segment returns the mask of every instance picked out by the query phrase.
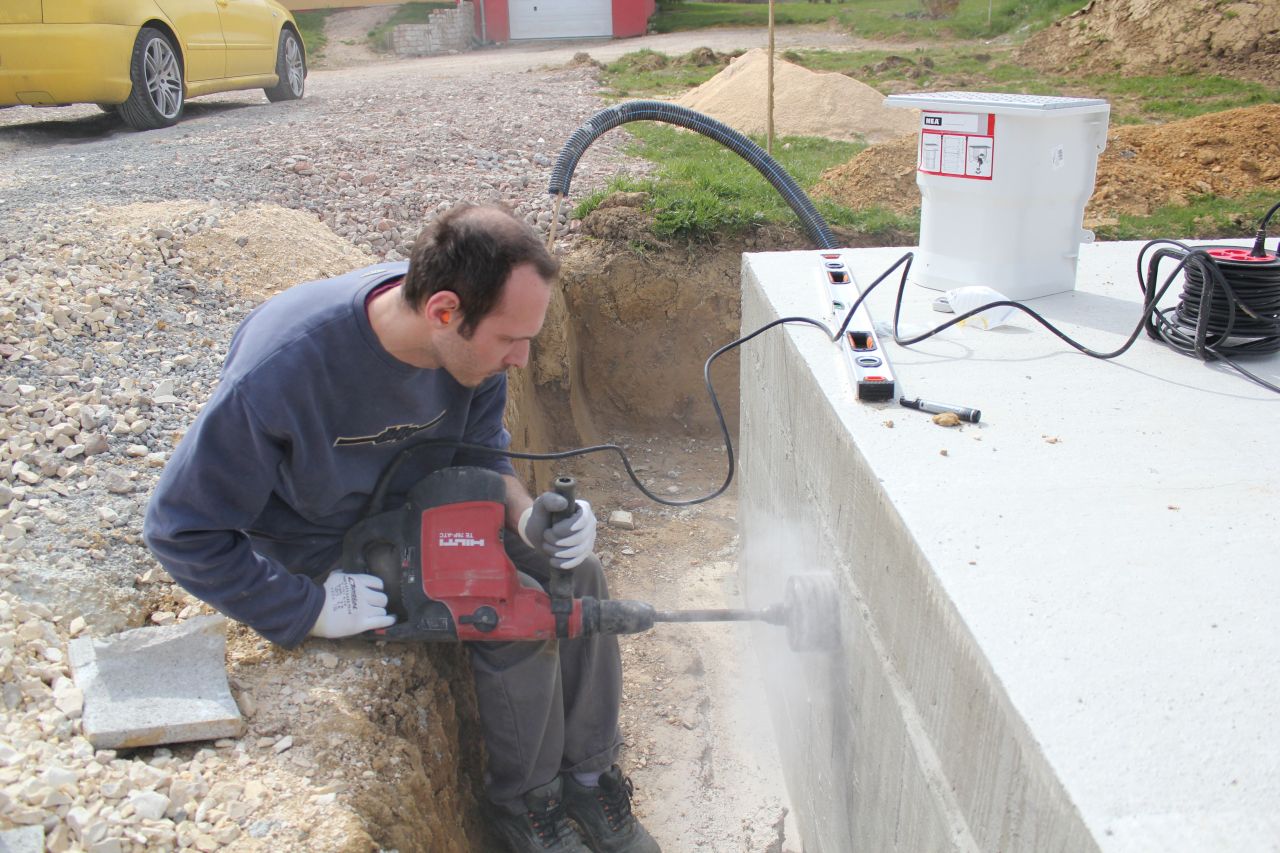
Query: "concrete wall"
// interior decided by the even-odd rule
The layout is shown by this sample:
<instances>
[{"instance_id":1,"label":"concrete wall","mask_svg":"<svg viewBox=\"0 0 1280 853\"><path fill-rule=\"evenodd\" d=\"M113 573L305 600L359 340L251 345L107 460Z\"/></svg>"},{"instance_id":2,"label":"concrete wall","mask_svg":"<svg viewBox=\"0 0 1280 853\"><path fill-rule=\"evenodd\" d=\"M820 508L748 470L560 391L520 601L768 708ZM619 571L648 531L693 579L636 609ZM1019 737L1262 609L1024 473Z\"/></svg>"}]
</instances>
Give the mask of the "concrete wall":
<instances>
[{"instance_id":1,"label":"concrete wall","mask_svg":"<svg viewBox=\"0 0 1280 853\"><path fill-rule=\"evenodd\" d=\"M1280 738L1269 710L1280 698L1280 634L1271 629L1280 580L1273 570L1280 462L1268 452L1276 395L1143 340L1118 363L1086 359L1027 322L1000 333L958 328L909 350L886 344L904 393L985 409L982 424L947 430L905 407L857 402L844 364L822 332L802 326L770 331L745 346L741 358L741 561L747 605L760 607L781 599L788 574L833 572L841 590L843 645L838 653L790 653L766 627L757 634L790 794L808 853L944 850L1021 851L1280 850L1280 778L1274 773ZM1136 245L1082 246L1079 291L1034 301L1035 307L1101 351L1122 342L1140 313L1132 278ZM824 316L817 252L745 255L742 327L747 331L782 316ZM899 249L843 252L858 281L868 282L902 253ZM911 286L902 319L912 326L936 325L932 292ZM1274 383L1280 378L1280 355L1249 365ZM873 316L890 318L891 291L872 298ZM1216 440L1230 423L1231 442Z\"/></svg>"},{"instance_id":2,"label":"concrete wall","mask_svg":"<svg viewBox=\"0 0 1280 853\"><path fill-rule=\"evenodd\" d=\"M834 571L842 590L844 643L840 654L806 653L798 656L777 648L777 636L760 631L773 708L791 799L796 805L806 852L989 850L1096 850L1077 814L1000 691L999 686L905 526L823 387L841 379L842 363L834 363L834 375L816 377L787 334L764 335L742 356L741 509L744 586L750 607L782 599L784 578L796 572ZM743 329L753 329L779 316L765 298L748 255L744 271Z\"/></svg>"},{"instance_id":3,"label":"concrete wall","mask_svg":"<svg viewBox=\"0 0 1280 853\"><path fill-rule=\"evenodd\" d=\"M422 56L443 53L464 51L470 49L474 36L472 3L463 1L455 10L433 10L426 24L407 24L394 27L388 35L389 48L399 56Z\"/></svg>"}]
</instances>

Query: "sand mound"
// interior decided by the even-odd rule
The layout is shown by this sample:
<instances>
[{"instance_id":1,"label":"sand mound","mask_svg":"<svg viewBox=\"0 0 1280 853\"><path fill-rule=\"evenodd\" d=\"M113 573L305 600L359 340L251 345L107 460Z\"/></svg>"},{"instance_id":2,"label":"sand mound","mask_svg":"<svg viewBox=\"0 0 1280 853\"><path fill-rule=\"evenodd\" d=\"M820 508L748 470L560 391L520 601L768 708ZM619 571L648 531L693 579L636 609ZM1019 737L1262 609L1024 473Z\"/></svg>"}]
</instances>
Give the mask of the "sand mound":
<instances>
[{"instance_id":1,"label":"sand mound","mask_svg":"<svg viewBox=\"0 0 1280 853\"><path fill-rule=\"evenodd\" d=\"M1029 38L1018 54L1020 61L1045 70L1096 73L1122 71L1130 73L1158 73L1202 70L1272 84L1280 83L1280 4L1272 0L1244 0L1227 3L1214 0L1096 0L1087 6Z\"/></svg>"},{"instance_id":2,"label":"sand mound","mask_svg":"<svg viewBox=\"0 0 1280 853\"><path fill-rule=\"evenodd\" d=\"M1100 156L1094 194L1086 210L1086 221L1123 214L1144 215L1161 206L1186 204L1190 196L1205 194L1232 197L1263 189L1280 189L1280 105L1270 104L1215 113L1163 125L1125 126L1111 130L1106 151ZM916 143L914 135L868 148L847 163L826 171L812 193L854 208L882 205L904 215L919 207L920 197L915 182Z\"/></svg>"},{"instance_id":3,"label":"sand mound","mask_svg":"<svg viewBox=\"0 0 1280 853\"><path fill-rule=\"evenodd\" d=\"M884 107L884 95L867 85L838 73L817 73L775 57L774 74L774 130L778 136L815 136L848 141L880 142L914 130L918 120L915 111ZM720 73L680 97L675 103L708 115L746 134L761 135L766 133L768 55L765 49L754 49L736 59Z\"/></svg>"}]
</instances>

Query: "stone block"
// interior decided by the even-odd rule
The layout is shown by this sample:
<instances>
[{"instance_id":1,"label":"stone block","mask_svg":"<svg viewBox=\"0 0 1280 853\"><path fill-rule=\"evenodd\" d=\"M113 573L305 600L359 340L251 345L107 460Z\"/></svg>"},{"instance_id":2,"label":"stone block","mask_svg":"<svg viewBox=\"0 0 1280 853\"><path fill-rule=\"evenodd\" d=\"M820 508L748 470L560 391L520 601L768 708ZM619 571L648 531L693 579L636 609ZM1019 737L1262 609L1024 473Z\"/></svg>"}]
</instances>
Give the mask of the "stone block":
<instances>
[{"instance_id":1,"label":"stone block","mask_svg":"<svg viewBox=\"0 0 1280 853\"><path fill-rule=\"evenodd\" d=\"M45 847L45 834L43 826L36 825L0 831L0 853L44 853Z\"/></svg>"},{"instance_id":2,"label":"stone block","mask_svg":"<svg viewBox=\"0 0 1280 853\"><path fill-rule=\"evenodd\" d=\"M69 654L75 682L83 693L83 733L97 749L112 749L239 736L244 731L244 722L229 689L225 668L225 617L203 615L171 626L134 629L100 639L84 637L70 641Z\"/></svg>"}]
</instances>

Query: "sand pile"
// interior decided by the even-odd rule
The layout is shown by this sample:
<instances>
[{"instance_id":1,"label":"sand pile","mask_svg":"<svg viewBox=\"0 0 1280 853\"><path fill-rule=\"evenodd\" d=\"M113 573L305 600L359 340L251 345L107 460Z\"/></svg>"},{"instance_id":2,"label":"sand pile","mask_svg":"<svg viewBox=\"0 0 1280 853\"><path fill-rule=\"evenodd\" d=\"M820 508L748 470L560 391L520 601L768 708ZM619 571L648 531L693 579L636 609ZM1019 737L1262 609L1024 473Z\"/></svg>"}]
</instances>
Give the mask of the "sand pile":
<instances>
[{"instance_id":1,"label":"sand pile","mask_svg":"<svg viewBox=\"0 0 1280 853\"><path fill-rule=\"evenodd\" d=\"M1121 126L1110 131L1107 148L1099 158L1095 191L1086 210L1086 221L1122 214L1145 215L1162 206L1186 204L1191 196L1210 194L1230 198L1265 189L1280 190L1280 105L1270 104L1221 112L1161 125ZM847 163L827 171L811 193L856 209L879 204L904 215L919 207L920 197L915 182L916 144L914 134L866 149Z\"/></svg>"},{"instance_id":2,"label":"sand pile","mask_svg":"<svg viewBox=\"0 0 1280 853\"><path fill-rule=\"evenodd\" d=\"M884 95L867 85L838 73L818 73L774 57L774 129L777 136L815 136L848 141L880 142L914 130L919 122L915 111L884 107ZM768 55L765 49L754 49L736 59L720 73L677 99L675 103L708 115L746 134L761 135L766 133Z\"/></svg>"}]
</instances>

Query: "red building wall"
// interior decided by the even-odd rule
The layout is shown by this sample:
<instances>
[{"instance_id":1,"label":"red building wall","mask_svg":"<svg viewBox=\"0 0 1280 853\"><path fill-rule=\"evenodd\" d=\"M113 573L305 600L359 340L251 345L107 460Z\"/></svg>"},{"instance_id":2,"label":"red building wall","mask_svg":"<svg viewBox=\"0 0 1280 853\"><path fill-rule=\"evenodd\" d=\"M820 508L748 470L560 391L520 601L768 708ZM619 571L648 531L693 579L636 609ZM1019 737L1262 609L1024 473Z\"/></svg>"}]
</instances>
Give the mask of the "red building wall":
<instances>
[{"instance_id":1,"label":"red building wall","mask_svg":"<svg viewBox=\"0 0 1280 853\"><path fill-rule=\"evenodd\" d=\"M646 34L648 21L656 9L656 0L612 0L613 37L630 37ZM488 42L507 42L510 38L509 16L507 0L474 0L476 13L475 22L475 32Z\"/></svg>"},{"instance_id":2,"label":"red building wall","mask_svg":"<svg viewBox=\"0 0 1280 853\"><path fill-rule=\"evenodd\" d=\"M655 11L655 0L612 0L613 32L614 37L629 37L642 35L646 34L648 21Z\"/></svg>"},{"instance_id":3,"label":"red building wall","mask_svg":"<svg viewBox=\"0 0 1280 853\"><path fill-rule=\"evenodd\" d=\"M476 17L475 22L475 32L480 38L482 42L505 42L509 40L510 36L508 8L507 0L475 0Z\"/></svg>"}]
</instances>

